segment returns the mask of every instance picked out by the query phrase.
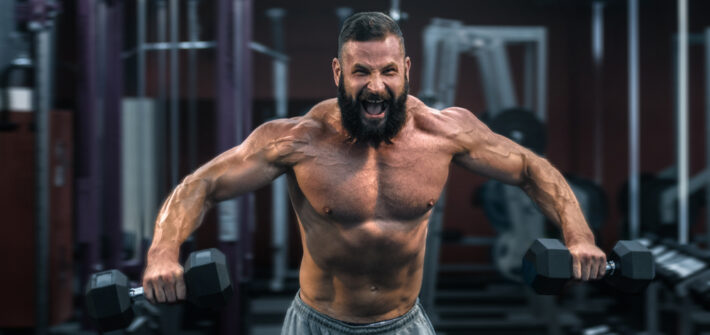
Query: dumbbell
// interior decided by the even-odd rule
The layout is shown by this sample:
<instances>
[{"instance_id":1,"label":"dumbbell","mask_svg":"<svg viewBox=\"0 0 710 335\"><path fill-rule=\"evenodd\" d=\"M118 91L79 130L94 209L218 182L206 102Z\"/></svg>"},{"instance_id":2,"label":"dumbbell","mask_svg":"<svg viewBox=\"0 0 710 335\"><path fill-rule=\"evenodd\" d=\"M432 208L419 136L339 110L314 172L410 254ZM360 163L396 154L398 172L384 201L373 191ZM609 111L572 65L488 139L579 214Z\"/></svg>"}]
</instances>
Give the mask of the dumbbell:
<instances>
[{"instance_id":1,"label":"dumbbell","mask_svg":"<svg viewBox=\"0 0 710 335\"><path fill-rule=\"evenodd\" d=\"M92 274L86 288L86 301L87 311L90 317L95 320L102 331L110 331L128 327L132 321L134 316L132 302L144 295L143 287L129 288L127 277L120 271L114 269ZM214 248L194 252L189 255L184 267L184 278L186 286L186 297L188 301L201 308L209 308L216 309L225 305L233 292L224 254Z\"/></svg>"},{"instance_id":2,"label":"dumbbell","mask_svg":"<svg viewBox=\"0 0 710 335\"><path fill-rule=\"evenodd\" d=\"M558 239L547 239L541 238L533 242L523 258L522 271L524 281L539 294L552 295L560 293L566 284L572 277L572 257L568 249ZM645 288L655 278L655 266L652 253L645 247L636 241L618 241L608 259L604 279L611 285L624 292L636 293Z\"/></svg>"}]
</instances>

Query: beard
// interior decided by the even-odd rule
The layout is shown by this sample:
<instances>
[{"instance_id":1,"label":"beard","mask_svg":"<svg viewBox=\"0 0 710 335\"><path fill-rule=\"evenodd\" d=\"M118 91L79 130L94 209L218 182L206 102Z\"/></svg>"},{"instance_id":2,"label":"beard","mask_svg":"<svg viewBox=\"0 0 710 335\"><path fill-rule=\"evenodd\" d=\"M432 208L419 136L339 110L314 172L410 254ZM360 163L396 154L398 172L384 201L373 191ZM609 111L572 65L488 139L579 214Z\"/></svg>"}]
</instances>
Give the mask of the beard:
<instances>
[{"instance_id":1,"label":"beard","mask_svg":"<svg viewBox=\"0 0 710 335\"><path fill-rule=\"evenodd\" d=\"M344 79L342 72L339 79L338 92L338 103L341 113L341 123L348 133L348 141L355 143L362 142L377 147L383 142L387 144L392 144L391 140L402 128L406 119L406 103L409 87L408 79L405 74L405 84L402 92L397 96L387 87L385 88L387 93L383 95L371 92L364 87L359 91L354 99L345 91ZM386 109L383 120L368 120L362 113L365 107L362 103L368 100L382 100Z\"/></svg>"}]
</instances>

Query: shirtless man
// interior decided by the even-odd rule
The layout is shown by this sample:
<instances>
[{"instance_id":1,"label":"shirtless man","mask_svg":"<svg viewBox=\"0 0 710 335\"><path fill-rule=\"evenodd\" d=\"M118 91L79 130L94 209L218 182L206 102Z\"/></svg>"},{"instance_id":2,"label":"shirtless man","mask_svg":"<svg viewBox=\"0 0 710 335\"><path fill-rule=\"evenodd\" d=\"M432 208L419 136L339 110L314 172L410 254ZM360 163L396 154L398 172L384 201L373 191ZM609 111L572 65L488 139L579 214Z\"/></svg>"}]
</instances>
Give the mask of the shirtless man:
<instances>
[{"instance_id":1,"label":"shirtless man","mask_svg":"<svg viewBox=\"0 0 710 335\"><path fill-rule=\"evenodd\" d=\"M290 197L297 216L304 251L300 271L300 289L287 314L281 334L364 334L381 333L404 334L435 334L417 299L422 281L428 218L447 180L450 163L456 163L473 172L520 186L539 206L546 216L561 227L566 245L573 255L574 277L585 280L601 277L605 269L605 254L597 248L574 195L559 172L546 160L511 141L492 132L470 112L461 108L433 110L408 93L408 80L411 61L406 55L401 31L392 19L381 13L358 13L345 20L338 41L338 57L332 60L333 77L338 90L338 97L321 102L304 116L267 122L254 130L242 144L220 155L185 178L167 199L158 216L143 281L146 297L152 302L172 302L186 298L183 269L178 262L178 247L199 225L206 211L220 201L250 192L266 185L283 173L288 176Z\"/></svg>"}]
</instances>

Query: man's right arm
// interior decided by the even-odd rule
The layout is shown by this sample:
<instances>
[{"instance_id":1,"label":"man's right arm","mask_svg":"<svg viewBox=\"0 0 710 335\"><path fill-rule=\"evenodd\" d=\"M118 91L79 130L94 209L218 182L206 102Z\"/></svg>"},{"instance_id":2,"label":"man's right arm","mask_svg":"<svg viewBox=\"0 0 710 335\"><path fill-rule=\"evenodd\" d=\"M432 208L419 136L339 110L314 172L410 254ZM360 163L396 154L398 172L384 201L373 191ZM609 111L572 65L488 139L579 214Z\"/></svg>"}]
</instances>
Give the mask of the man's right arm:
<instances>
[{"instance_id":1,"label":"man's right arm","mask_svg":"<svg viewBox=\"0 0 710 335\"><path fill-rule=\"evenodd\" d=\"M185 299L185 287L182 277L183 270L178 261L180 246L200 224L205 213L217 202L247 193L264 186L283 173L300 158L308 139L298 119L282 119L266 123L259 127L241 144L219 155L186 177L173 191L164 203L156 220L152 244L148 252L147 265L143 280L146 297L151 302L172 302Z\"/></svg>"}]
</instances>

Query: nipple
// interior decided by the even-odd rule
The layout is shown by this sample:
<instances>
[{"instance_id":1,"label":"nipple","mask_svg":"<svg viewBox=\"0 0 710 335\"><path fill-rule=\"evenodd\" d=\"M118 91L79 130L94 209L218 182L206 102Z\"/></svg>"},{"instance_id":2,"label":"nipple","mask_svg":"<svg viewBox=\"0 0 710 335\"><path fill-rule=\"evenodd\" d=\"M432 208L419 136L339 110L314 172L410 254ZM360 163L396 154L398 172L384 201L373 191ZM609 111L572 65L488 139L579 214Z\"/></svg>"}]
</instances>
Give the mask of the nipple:
<instances>
[{"instance_id":1,"label":"nipple","mask_svg":"<svg viewBox=\"0 0 710 335\"><path fill-rule=\"evenodd\" d=\"M432 199L431 198L427 204L428 207L433 207L435 204L434 200Z\"/></svg>"},{"instance_id":2,"label":"nipple","mask_svg":"<svg viewBox=\"0 0 710 335\"><path fill-rule=\"evenodd\" d=\"M332 214L332 210L328 207L324 207L323 210L326 213L324 214L330 215Z\"/></svg>"}]
</instances>

